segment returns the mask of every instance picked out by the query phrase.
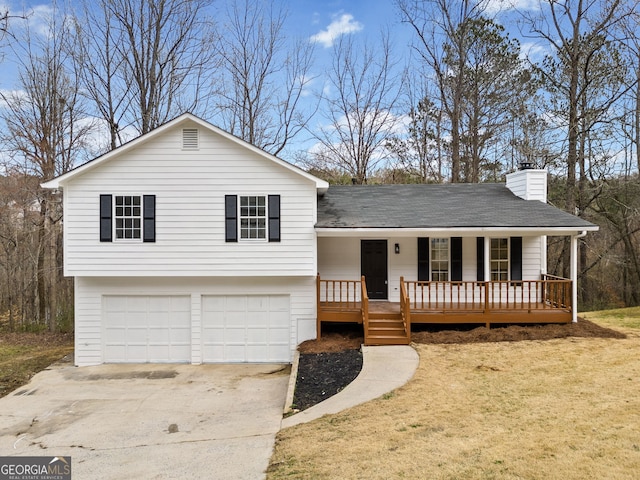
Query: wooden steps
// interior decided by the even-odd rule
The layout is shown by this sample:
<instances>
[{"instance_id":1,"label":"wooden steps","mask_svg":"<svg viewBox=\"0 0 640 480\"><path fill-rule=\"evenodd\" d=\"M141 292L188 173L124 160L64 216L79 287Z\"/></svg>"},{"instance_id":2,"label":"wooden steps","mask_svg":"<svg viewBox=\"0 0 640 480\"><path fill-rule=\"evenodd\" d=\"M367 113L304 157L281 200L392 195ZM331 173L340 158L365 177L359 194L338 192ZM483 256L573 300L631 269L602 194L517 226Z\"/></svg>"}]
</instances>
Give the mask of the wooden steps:
<instances>
[{"instance_id":1,"label":"wooden steps","mask_svg":"<svg viewBox=\"0 0 640 480\"><path fill-rule=\"evenodd\" d=\"M365 345L406 345L410 343L407 337L402 319L401 314L395 314L386 313L382 314L370 314L369 319L368 330L365 334Z\"/></svg>"}]
</instances>

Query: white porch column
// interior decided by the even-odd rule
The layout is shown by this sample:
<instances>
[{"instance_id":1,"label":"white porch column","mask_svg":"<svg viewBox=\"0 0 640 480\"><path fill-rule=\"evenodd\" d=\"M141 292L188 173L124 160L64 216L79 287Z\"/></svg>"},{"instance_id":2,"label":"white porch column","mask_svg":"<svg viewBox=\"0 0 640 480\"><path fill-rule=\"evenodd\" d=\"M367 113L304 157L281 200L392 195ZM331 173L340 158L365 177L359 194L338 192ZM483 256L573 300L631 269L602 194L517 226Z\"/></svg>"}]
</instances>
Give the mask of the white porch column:
<instances>
[{"instance_id":1,"label":"white porch column","mask_svg":"<svg viewBox=\"0 0 640 480\"><path fill-rule=\"evenodd\" d=\"M491 246L491 238L485 235L484 240L484 261L485 273L484 277L485 281L491 281L491 267L490 262L491 254L490 250Z\"/></svg>"},{"instance_id":2,"label":"white porch column","mask_svg":"<svg viewBox=\"0 0 640 480\"><path fill-rule=\"evenodd\" d=\"M571 236L570 261L570 275L572 283L572 321L577 323L577 288L578 266L578 240L585 237L588 231L584 231L582 232Z\"/></svg>"},{"instance_id":3,"label":"white porch column","mask_svg":"<svg viewBox=\"0 0 640 480\"><path fill-rule=\"evenodd\" d=\"M578 268L577 262L578 254L577 256L578 235L573 235L569 238L571 239L570 252L570 278L572 282L572 322L577 323L577 280Z\"/></svg>"}]
</instances>

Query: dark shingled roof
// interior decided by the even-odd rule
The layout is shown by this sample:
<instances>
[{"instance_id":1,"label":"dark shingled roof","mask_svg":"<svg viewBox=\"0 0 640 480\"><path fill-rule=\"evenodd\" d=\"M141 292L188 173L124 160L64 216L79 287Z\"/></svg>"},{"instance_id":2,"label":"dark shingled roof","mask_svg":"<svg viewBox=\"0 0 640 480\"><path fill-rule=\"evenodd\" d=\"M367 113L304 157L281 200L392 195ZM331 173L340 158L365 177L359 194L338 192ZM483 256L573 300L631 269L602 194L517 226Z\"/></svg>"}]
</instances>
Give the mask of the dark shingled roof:
<instances>
[{"instance_id":1,"label":"dark shingled roof","mask_svg":"<svg viewBox=\"0 0 640 480\"><path fill-rule=\"evenodd\" d=\"M540 201L526 201L516 196L503 184L416 184L412 185L383 185L331 186L318 202L318 228L444 228L487 227L523 228L537 227L564 228L593 228L593 224Z\"/></svg>"}]
</instances>

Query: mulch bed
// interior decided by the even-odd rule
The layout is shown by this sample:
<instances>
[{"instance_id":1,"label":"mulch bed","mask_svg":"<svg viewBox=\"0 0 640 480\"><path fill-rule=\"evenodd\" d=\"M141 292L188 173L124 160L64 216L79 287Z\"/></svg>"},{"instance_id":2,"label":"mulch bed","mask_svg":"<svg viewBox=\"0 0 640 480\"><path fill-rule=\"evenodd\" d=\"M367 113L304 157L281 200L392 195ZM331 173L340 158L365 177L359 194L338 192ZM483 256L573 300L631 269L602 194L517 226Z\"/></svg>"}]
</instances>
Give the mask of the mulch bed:
<instances>
[{"instance_id":1,"label":"mulch bed","mask_svg":"<svg viewBox=\"0 0 640 480\"><path fill-rule=\"evenodd\" d=\"M334 395L340 391L356 378L362 367L362 354L360 350L351 349L338 352L310 353L300 355L294 402L294 409L304 410Z\"/></svg>"},{"instance_id":2,"label":"mulch bed","mask_svg":"<svg viewBox=\"0 0 640 480\"><path fill-rule=\"evenodd\" d=\"M360 348L363 342L362 326L353 324L323 324L323 334L320 339L303 342L299 347L300 357L294 400L294 409L304 410L336 394L356 378L362 367L362 356ZM627 337L623 333L603 327L581 318L577 323L563 324L530 325L524 326L516 325L496 326L491 328L461 325L449 326L413 325L412 341L416 343L431 344L453 344L499 342L511 342L527 340L547 340L570 337L623 339Z\"/></svg>"}]
</instances>

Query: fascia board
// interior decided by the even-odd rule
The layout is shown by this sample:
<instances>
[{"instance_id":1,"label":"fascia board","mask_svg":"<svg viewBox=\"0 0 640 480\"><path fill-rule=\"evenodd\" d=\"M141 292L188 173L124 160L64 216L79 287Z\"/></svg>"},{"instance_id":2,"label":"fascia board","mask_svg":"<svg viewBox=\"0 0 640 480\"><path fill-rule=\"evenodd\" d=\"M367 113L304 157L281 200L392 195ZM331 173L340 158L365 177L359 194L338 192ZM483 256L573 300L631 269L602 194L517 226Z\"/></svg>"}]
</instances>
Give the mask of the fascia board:
<instances>
[{"instance_id":1,"label":"fascia board","mask_svg":"<svg viewBox=\"0 0 640 480\"><path fill-rule=\"evenodd\" d=\"M389 228L314 228L318 237L374 237L378 236L393 237L441 236L445 237L456 236L487 236L499 234L513 236L547 235L552 236L571 236L586 231L596 231L600 228L596 225L588 227L516 227L512 228L498 227L440 228L399 228L395 229Z\"/></svg>"}]
</instances>

